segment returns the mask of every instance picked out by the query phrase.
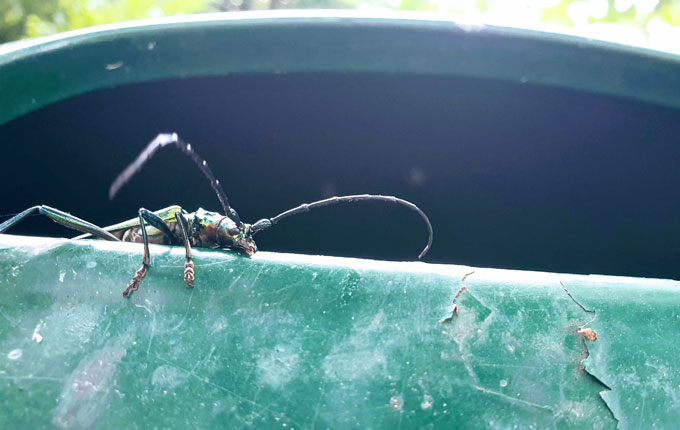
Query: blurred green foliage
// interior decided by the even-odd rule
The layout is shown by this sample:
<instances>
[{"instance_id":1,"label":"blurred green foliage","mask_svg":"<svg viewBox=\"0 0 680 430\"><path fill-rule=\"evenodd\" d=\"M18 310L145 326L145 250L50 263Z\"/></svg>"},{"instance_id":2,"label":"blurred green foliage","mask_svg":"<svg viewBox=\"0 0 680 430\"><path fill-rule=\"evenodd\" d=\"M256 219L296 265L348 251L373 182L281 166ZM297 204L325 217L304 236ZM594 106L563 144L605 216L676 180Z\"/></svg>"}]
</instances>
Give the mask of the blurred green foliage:
<instances>
[{"instance_id":1,"label":"blurred green foliage","mask_svg":"<svg viewBox=\"0 0 680 430\"><path fill-rule=\"evenodd\" d=\"M41 36L97 25L142 18L191 13L203 12L210 9L210 2L206 0L0 0L0 43L23 38Z\"/></svg>"},{"instance_id":2,"label":"blurred green foliage","mask_svg":"<svg viewBox=\"0 0 680 430\"><path fill-rule=\"evenodd\" d=\"M90 26L143 18L207 12L293 8L307 9L314 8L406 10L416 10L455 13L467 18L495 24L560 30L571 28L573 32L587 36L607 39L626 43L650 45L659 49L680 52L680 0L0 0L0 43L31 37L42 36Z\"/></svg>"}]
</instances>

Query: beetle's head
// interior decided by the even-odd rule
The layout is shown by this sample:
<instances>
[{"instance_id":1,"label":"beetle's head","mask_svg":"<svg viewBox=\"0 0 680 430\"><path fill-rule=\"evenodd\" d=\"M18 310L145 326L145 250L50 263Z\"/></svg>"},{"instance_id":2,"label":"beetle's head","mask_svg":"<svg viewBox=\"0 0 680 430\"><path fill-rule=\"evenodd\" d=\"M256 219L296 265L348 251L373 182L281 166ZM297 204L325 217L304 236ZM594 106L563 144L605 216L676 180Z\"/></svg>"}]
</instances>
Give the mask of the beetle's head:
<instances>
[{"instance_id":1,"label":"beetle's head","mask_svg":"<svg viewBox=\"0 0 680 430\"><path fill-rule=\"evenodd\" d=\"M252 237L253 232L250 224L241 223L237 224L234 220L229 217L224 217L220 222L218 228L218 242L221 247L234 249L242 251L251 256L257 251L257 247Z\"/></svg>"}]
</instances>

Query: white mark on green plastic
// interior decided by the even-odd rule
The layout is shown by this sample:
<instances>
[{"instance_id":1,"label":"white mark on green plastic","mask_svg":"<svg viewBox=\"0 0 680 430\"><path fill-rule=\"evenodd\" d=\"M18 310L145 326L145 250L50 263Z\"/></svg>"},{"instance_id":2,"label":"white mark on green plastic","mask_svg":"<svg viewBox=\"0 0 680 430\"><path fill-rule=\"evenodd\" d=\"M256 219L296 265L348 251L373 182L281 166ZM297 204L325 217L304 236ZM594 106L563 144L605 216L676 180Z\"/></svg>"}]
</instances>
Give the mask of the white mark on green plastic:
<instances>
[{"instance_id":1,"label":"white mark on green plastic","mask_svg":"<svg viewBox=\"0 0 680 430\"><path fill-rule=\"evenodd\" d=\"M395 395L391 397L389 402L390 408L396 411L400 411L403 410L404 402L403 396L401 395Z\"/></svg>"},{"instance_id":2,"label":"white mark on green plastic","mask_svg":"<svg viewBox=\"0 0 680 430\"><path fill-rule=\"evenodd\" d=\"M431 409L434 403L434 400L432 396L425 394L422 401L420 406L422 410L427 410Z\"/></svg>"}]
</instances>

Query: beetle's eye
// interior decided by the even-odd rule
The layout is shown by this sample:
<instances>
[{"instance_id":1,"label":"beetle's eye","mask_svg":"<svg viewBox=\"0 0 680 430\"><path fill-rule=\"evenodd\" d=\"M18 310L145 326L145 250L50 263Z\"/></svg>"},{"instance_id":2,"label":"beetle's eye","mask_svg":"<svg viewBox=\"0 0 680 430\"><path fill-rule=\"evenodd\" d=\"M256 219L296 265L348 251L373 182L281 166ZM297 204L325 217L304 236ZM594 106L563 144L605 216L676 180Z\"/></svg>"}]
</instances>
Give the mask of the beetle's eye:
<instances>
[{"instance_id":1,"label":"beetle's eye","mask_svg":"<svg viewBox=\"0 0 680 430\"><path fill-rule=\"evenodd\" d=\"M237 227L231 227L227 229L228 234L231 236L235 236L239 234L240 232L239 228Z\"/></svg>"}]
</instances>

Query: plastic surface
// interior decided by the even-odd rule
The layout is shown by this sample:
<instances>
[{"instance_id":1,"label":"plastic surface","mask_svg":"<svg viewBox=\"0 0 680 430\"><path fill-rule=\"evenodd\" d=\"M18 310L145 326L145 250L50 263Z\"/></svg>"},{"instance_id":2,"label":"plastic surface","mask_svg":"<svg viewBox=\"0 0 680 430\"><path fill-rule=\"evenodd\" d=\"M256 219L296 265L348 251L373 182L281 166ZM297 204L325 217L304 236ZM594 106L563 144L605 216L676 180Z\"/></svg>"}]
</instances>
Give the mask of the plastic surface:
<instances>
[{"instance_id":1,"label":"plastic surface","mask_svg":"<svg viewBox=\"0 0 680 430\"><path fill-rule=\"evenodd\" d=\"M141 262L141 244L0 236L0 428L292 428L296 429L357 428L616 428L668 428L678 422L680 377L676 363L680 331L680 288L676 281L523 272L416 263L399 263L260 252L250 259L231 252L196 250L196 288L187 291L182 280L183 249L152 245L152 266L140 290L127 301L120 293Z\"/></svg>"},{"instance_id":2,"label":"plastic surface","mask_svg":"<svg viewBox=\"0 0 680 430\"><path fill-rule=\"evenodd\" d=\"M373 16L355 12L294 12L221 14L134 22L88 29L48 38L12 44L0 48L0 124L54 102L91 91L130 83L203 76L223 76L239 74L338 73L364 72L462 76L535 84L635 99L672 107L680 107L680 56L561 35L498 27L471 26L420 14L393 14Z\"/></svg>"}]
</instances>

